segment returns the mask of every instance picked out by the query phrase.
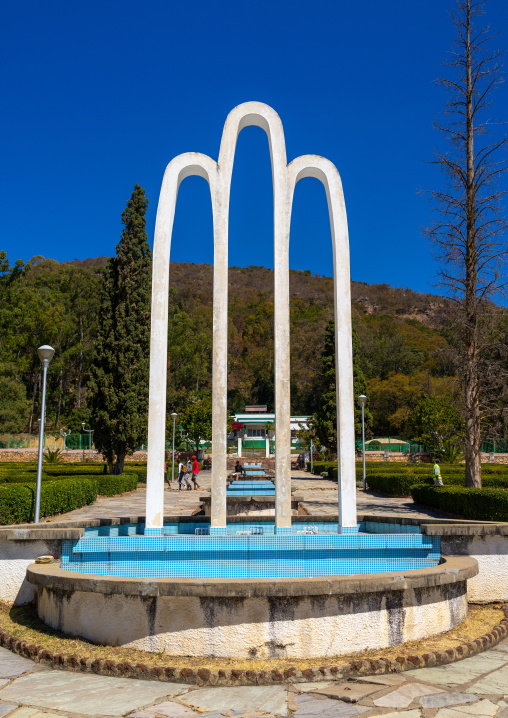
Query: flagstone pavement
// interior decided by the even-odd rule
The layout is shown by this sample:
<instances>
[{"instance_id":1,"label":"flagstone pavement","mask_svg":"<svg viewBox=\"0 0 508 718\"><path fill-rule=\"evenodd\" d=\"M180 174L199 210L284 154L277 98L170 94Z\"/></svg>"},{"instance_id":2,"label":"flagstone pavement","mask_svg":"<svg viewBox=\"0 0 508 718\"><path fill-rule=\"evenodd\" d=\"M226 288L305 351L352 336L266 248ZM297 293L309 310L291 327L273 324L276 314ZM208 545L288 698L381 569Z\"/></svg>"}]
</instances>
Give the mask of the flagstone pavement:
<instances>
[{"instance_id":1,"label":"flagstone pavement","mask_svg":"<svg viewBox=\"0 0 508 718\"><path fill-rule=\"evenodd\" d=\"M117 517L141 517L145 515L146 490L143 484L138 490L114 497L101 497L92 505L53 517L46 521L72 520ZM303 506L311 515L337 515L337 483L330 480L315 476L303 471L292 471L292 492L302 497ZM415 506L410 498L392 498L357 490L357 506L359 514L384 514L388 516L439 517L441 514ZM184 490L178 491L176 481L172 485L171 491L167 485L164 494L164 512L165 516L192 515L200 510L200 496L210 493L211 471L202 471L199 476L200 489L190 491Z\"/></svg>"},{"instance_id":2,"label":"flagstone pavement","mask_svg":"<svg viewBox=\"0 0 508 718\"><path fill-rule=\"evenodd\" d=\"M131 718L229 718L337 718L361 715L365 718L467 718L471 716L508 718L508 640L493 649L457 663L434 669L424 669L345 682L330 682L277 686L199 688L181 684L160 683L71 673L48 669L0 648L0 717L34 718L127 716ZM292 490L302 496L304 505L313 514L337 514L337 483L301 472L292 472ZM145 487L118 497L99 499L95 504L52 519L84 519L120 516L143 516L145 507ZM357 491L358 513L416 516L422 517L439 515L413 506L411 500L381 497L369 492ZM199 496L209 492L211 475L205 471L200 474L200 491L181 491L165 489L165 515L191 515L199 509Z\"/></svg>"},{"instance_id":3,"label":"flagstone pavement","mask_svg":"<svg viewBox=\"0 0 508 718\"><path fill-rule=\"evenodd\" d=\"M132 718L223 718L227 717L246 718L337 718L359 716L366 718L454 718L485 717L508 718L508 639L493 649L456 663L437 668L413 670L400 674L359 678L355 681L312 683L281 686L229 687L202 688L181 684L161 683L72 673L47 669L0 647L0 718L55 718L59 716L93 718L116 716Z\"/></svg>"}]
</instances>

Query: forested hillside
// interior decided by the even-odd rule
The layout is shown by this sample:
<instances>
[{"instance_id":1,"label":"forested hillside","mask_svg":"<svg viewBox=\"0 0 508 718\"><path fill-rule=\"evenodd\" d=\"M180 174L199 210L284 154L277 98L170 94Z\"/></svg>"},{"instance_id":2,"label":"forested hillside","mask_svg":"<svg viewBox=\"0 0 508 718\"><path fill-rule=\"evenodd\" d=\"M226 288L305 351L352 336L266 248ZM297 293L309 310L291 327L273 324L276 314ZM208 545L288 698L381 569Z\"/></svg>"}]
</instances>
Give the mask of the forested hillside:
<instances>
[{"instance_id":1,"label":"forested hillside","mask_svg":"<svg viewBox=\"0 0 508 718\"><path fill-rule=\"evenodd\" d=\"M36 432L40 393L40 366L35 349L42 344L51 344L56 350L48 375L48 430L80 430L81 421L88 420L87 391L91 352L99 323L105 319L99 315L99 288L106 261L105 257L67 263L36 257L25 265L19 261L11 266L4 252L0 255L0 432ZM458 330L454 323L454 303L440 297L392 287L352 282L353 318L359 341L355 359L365 375L373 423L369 430L376 435L419 433L414 413L425 398L460 413L460 394L454 346ZM245 403L265 403L273 409L273 271L260 266L229 268L229 405L232 411L243 410ZM213 267L205 264L172 263L170 272L168 409L180 412L197 397L206 396L211 389ZM325 344L325 332L333 312L333 279L303 271L290 271L291 318L291 406L294 413L315 413L323 387L322 355ZM498 388L499 411L490 412L489 433L500 432L499 416L504 388Z\"/></svg>"}]
</instances>

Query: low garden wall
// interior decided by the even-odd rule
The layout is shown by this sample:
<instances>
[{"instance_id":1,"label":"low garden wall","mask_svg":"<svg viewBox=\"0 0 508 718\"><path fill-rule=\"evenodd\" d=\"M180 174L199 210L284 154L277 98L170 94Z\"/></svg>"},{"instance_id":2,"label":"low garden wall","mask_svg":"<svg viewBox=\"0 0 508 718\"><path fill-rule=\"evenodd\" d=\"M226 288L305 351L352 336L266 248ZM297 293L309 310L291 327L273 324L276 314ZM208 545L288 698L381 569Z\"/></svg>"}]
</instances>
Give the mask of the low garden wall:
<instances>
[{"instance_id":1,"label":"low garden wall","mask_svg":"<svg viewBox=\"0 0 508 718\"><path fill-rule=\"evenodd\" d=\"M33 448L26 449L0 449L0 463L5 462L15 462L32 463L37 462L38 456L38 450ZM79 463L88 460L89 454L88 448L84 450L80 449L78 450L67 450L60 453L59 458L59 462L64 463ZM147 451L139 451L130 456L126 456L125 463L136 462L146 462L147 458ZM103 456L93 449L91 453L92 463L103 463Z\"/></svg>"}]
</instances>

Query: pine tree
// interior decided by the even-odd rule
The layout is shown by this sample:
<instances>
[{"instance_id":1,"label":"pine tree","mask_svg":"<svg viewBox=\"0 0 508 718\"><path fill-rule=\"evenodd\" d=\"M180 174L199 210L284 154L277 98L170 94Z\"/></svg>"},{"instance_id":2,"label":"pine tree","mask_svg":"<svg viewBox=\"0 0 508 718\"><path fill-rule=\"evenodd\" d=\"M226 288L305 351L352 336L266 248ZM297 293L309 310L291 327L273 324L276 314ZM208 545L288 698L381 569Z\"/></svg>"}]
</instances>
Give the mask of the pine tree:
<instances>
[{"instance_id":1,"label":"pine tree","mask_svg":"<svg viewBox=\"0 0 508 718\"><path fill-rule=\"evenodd\" d=\"M148 203L144 190L137 183L122 215L124 227L120 243L116 246L116 257L109 260L104 272L101 293L100 319L88 385L89 394L88 401L95 445L109 463L110 473L121 474L123 470L125 456L146 440L147 427L151 283L151 251L147 242L146 225L146 214Z\"/></svg>"},{"instance_id":2,"label":"pine tree","mask_svg":"<svg viewBox=\"0 0 508 718\"><path fill-rule=\"evenodd\" d=\"M335 329L333 318L328 324L326 328L324 347L321 358L322 363L320 395L318 405L313 421L315 430L321 444L333 452L337 450L336 382L335 359ZM353 375L355 406L355 433L361 435L361 410L357 401L358 395L366 393L366 380L359 362L360 352L360 343L358 335L353 324L352 333L353 355ZM365 409L365 422L366 428L371 427L373 419L370 411Z\"/></svg>"}]
</instances>

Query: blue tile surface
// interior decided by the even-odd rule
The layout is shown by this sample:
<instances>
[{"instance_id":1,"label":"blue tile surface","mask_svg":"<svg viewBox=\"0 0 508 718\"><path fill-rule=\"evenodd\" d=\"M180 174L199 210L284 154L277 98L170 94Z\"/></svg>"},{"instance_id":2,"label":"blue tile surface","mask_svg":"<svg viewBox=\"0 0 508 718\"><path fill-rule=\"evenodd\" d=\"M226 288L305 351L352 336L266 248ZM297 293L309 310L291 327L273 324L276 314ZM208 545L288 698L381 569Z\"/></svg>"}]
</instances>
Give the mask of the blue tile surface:
<instances>
[{"instance_id":1,"label":"blue tile surface","mask_svg":"<svg viewBox=\"0 0 508 718\"><path fill-rule=\"evenodd\" d=\"M259 578L332 576L402 571L436 566L440 559L440 538L422 535L417 526L365 521L356 527L343 527L340 534L337 522L318 522L294 523L292 527L275 529L274 523L247 520L228 524L226 528L215 528L202 521L164 524L163 529L145 530L144 524L127 524L88 529L79 541L64 541L62 548L62 569L90 574L142 577L195 578Z\"/></svg>"}]
</instances>

